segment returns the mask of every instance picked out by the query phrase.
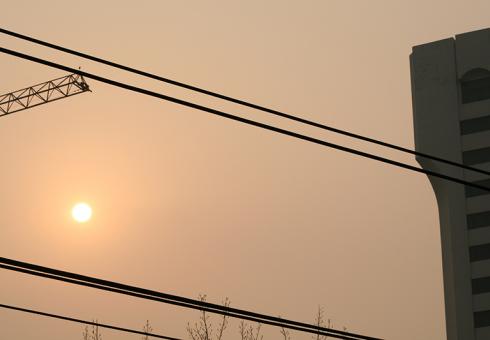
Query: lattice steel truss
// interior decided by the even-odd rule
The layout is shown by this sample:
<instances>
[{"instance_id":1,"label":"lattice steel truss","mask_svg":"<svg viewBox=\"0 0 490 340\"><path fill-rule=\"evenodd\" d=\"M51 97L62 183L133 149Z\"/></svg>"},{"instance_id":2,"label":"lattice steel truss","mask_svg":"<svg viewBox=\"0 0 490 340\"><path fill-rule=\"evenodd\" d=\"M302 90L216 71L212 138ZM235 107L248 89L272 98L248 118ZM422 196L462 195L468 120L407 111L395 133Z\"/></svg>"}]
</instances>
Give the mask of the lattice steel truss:
<instances>
[{"instance_id":1,"label":"lattice steel truss","mask_svg":"<svg viewBox=\"0 0 490 340\"><path fill-rule=\"evenodd\" d=\"M82 76L78 74L72 74L52 80L6 94L0 96L0 116L2 116L37 106L85 92L90 91L89 87Z\"/></svg>"}]
</instances>

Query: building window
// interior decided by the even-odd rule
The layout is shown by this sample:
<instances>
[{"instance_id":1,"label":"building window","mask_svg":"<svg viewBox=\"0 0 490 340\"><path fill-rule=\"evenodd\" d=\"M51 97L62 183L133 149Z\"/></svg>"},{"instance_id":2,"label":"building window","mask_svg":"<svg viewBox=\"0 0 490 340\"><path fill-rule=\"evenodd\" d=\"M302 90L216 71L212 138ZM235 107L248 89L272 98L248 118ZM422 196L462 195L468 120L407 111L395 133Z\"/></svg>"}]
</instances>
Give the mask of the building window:
<instances>
[{"instance_id":1,"label":"building window","mask_svg":"<svg viewBox=\"0 0 490 340\"><path fill-rule=\"evenodd\" d=\"M463 77L461 81L462 99L462 104L489 99L490 99L490 73L487 69L478 68L470 71L466 73Z\"/></svg>"}]
</instances>

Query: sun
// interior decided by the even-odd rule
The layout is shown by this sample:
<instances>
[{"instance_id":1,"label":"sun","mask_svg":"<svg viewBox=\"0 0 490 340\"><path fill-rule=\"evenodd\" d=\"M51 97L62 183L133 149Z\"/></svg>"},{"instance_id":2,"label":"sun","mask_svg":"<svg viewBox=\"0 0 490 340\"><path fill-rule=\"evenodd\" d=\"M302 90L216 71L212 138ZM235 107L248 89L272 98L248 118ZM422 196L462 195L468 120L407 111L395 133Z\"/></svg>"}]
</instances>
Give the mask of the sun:
<instances>
[{"instance_id":1,"label":"sun","mask_svg":"<svg viewBox=\"0 0 490 340\"><path fill-rule=\"evenodd\" d=\"M75 221L79 223L83 223L89 221L92 215L92 209L87 203L81 202L82 203L77 203L72 209L72 216Z\"/></svg>"}]
</instances>

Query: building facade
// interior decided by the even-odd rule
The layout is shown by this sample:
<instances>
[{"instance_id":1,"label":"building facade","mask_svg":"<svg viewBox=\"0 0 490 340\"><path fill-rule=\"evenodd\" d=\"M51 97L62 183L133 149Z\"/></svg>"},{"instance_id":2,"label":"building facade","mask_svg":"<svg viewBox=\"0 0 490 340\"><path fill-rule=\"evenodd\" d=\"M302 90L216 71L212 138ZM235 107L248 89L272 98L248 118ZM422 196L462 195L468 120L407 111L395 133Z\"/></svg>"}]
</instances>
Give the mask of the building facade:
<instances>
[{"instance_id":1,"label":"building facade","mask_svg":"<svg viewBox=\"0 0 490 340\"><path fill-rule=\"evenodd\" d=\"M410 57L415 141L416 151L437 156L485 170L490 172L490 28L458 35L454 37L414 47ZM438 204L440 224L447 336L449 340L490 340L490 192L476 189L429 176ZM490 176L439 163L417 156L418 161L424 169L431 170L481 184L490 188Z\"/></svg>"}]
</instances>

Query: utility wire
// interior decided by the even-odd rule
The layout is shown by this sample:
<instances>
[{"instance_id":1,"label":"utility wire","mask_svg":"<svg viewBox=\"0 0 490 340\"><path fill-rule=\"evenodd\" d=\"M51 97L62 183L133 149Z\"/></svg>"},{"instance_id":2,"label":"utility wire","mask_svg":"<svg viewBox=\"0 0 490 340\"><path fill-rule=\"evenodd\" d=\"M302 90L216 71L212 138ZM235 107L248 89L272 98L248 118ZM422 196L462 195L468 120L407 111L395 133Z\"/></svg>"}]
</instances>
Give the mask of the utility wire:
<instances>
[{"instance_id":1,"label":"utility wire","mask_svg":"<svg viewBox=\"0 0 490 340\"><path fill-rule=\"evenodd\" d=\"M8 49L0 47L0 52L48 66L69 72L77 73L87 78L95 80L103 83L164 100L188 107L206 112L232 120L299 139L356 155L420 173L440 178L457 183L469 186L485 191L490 192L490 188L455 177L439 173L435 171L423 169L377 155L325 141L273 126L244 118L211 108L166 95L130 85L125 83L119 82L93 74L71 68L63 65Z\"/></svg>"},{"instance_id":2,"label":"utility wire","mask_svg":"<svg viewBox=\"0 0 490 340\"><path fill-rule=\"evenodd\" d=\"M28 36L4 29L0 27L0 32L5 34L40 45L60 51L102 64L166 83L217 98L247 107L262 111L267 113L321 129L378 145L413 155L430 159L443 163L490 176L490 172L460 163L439 157L406 148L401 146L351 132L283 112L215 92L157 75L120 64L104 59L57 45Z\"/></svg>"},{"instance_id":3,"label":"utility wire","mask_svg":"<svg viewBox=\"0 0 490 340\"><path fill-rule=\"evenodd\" d=\"M0 308L4 308L37 315L58 319L66 321L74 322L89 325L91 325L114 330L130 333L142 335L163 339L172 340L183 340L181 339L167 336L151 333L149 333L132 329L120 327L102 323L97 322L93 322L75 318L60 315L49 313L39 311L25 308L18 307L10 305L0 304Z\"/></svg>"},{"instance_id":4,"label":"utility wire","mask_svg":"<svg viewBox=\"0 0 490 340\"><path fill-rule=\"evenodd\" d=\"M284 323L265 320L260 318L243 315L229 312L225 312L211 308L201 306L177 301L171 299L167 299L139 293L135 293L127 290L113 288L102 285L92 283L68 278L60 276L35 271L2 264L0 262L0 268L11 270L18 272L50 279L97 289L111 292L163 303L174 305L181 307L219 314L249 321L261 323L278 327L282 327L303 332L307 332L322 335L331 336L342 339L353 340L365 339L363 338L353 338L349 336L337 335L330 333L325 333L321 331L308 329L292 325L290 326Z\"/></svg>"},{"instance_id":5,"label":"utility wire","mask_svg":"<svg viewBox=\"0 0 490 340\"><path fill-rule=\"evenodd\" d=\"M225 306L164 293L119 283L59 270L1 257L0 258L0 268L74 284L141 298L194 309L246 320L299 331L328 336L340 339L349 340L379 340L381 339L328 328L262 314Z\"/></svg>"}]
</instances>

